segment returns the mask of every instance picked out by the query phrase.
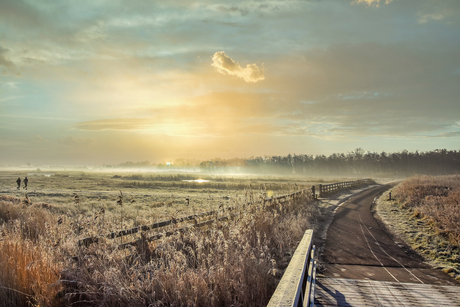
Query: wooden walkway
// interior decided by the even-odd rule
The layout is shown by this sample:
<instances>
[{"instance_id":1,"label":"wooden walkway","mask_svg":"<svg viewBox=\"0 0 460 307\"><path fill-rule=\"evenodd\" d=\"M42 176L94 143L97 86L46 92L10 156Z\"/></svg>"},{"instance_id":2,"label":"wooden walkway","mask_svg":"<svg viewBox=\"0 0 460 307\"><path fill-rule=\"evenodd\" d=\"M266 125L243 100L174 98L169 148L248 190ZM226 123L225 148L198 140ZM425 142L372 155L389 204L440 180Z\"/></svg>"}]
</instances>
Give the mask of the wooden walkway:
<instances>
[{"instance_id":1,"label":"wooden walkway","mask_svg":"<svg viewBox=\"0 0 460 307\"><path fill-rule=\"evenodd\" d=\"M427 306L439 306L460 307L460 287L456 286L446 286L427 284L404 283L380 281L350 279L336 278L318 278L315 290L315 306L414 306L418 307Z\"/></svg>"}]
</instances>

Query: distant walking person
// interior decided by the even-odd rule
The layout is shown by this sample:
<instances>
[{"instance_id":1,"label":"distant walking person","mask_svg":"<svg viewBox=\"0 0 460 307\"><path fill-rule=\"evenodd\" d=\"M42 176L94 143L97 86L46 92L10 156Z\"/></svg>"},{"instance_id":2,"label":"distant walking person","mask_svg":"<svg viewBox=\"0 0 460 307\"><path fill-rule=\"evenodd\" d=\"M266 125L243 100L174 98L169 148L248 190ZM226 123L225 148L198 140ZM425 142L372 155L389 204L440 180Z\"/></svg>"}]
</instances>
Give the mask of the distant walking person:
<instances>
[{"instance_id":1,"label":"distant walking person","mask_svg":"<svg viewBox=\"0 0 460 307\"><path fill-rule=\"evenodd\" d=\"M27 190L28 180L28 179L26 176L23 182L24 182L24 189Z\"/></svg>"},{"instance_id":2,"label":"distant walking person","mask_svg":"<svg viewBox=\"0 0 460 307\"><path fill-rule=\"evenodd\" d=\"M19 176L17 180L16 179L17 186L18 184L17 189L20 190L21 180Z\"/></svg>"}]
</instances>

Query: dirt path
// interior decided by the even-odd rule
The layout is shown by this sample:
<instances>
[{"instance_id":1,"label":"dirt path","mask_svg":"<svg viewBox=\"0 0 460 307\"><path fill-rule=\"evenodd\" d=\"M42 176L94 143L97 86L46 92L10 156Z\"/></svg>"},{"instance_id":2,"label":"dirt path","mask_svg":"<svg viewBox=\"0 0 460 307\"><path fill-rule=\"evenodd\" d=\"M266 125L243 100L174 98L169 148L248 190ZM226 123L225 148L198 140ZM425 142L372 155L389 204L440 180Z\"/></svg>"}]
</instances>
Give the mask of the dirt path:
<instances>
[{"instance_id":1,"label":"dirt path","mask_svg":"<svg viewBox=\"0 0 460 307\"><path fill-rule=\"evenodd\" d=\"M324 269L321 273L326 277L357 279L363 279L394 282L405 282L425 284L458 285L456 281L448 275L442 272L431 268L428 264L424 263L422 258L403 243L394 241L374 217L371 209L374 199L381 193L391 187L387 185L383 185L366 190L351 198L338 208L333 221L328 229L326 243L324 249Z\"/></svg>"}]
</instances>

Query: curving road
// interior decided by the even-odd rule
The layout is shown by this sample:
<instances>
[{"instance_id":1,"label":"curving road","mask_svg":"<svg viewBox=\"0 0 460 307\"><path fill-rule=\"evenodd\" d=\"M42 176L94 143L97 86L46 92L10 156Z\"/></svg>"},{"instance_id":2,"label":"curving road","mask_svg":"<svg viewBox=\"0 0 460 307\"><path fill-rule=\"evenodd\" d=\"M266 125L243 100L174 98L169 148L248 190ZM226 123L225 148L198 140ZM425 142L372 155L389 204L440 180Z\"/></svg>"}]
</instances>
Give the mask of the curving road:
<instances>
[{"instance_id":1,"label":"curving road","mask_svg":"<svg viewBox=\"0 0 460 307\"><path fill-rule=\"evenodd\" d=\"M407 246L392 239L373 216L371 208L375 198L384 191L391 187L387 185L369 189L351 198L338 208L333 221L328 229L326 242L324 250L324 269L321 273L327 277L408 283L447 285L459 285L455 280L443 272L432 268L424 262L422 258L415 253Z\"/></svg>"}]
</instances>

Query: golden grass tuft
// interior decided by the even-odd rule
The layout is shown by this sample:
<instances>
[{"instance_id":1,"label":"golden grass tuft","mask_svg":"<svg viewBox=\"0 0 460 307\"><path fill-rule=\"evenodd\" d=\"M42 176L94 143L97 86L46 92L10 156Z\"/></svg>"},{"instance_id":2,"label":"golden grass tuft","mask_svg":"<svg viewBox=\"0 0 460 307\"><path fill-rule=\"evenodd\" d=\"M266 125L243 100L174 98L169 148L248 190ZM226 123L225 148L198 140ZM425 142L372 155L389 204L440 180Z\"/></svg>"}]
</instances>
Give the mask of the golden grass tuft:
<instances>
[{"instance_id":1,"label":"golden grass tuft","mask_svg":"<svg viewBox=\"0 0 460 307\"><path fill-rule=\"evenodd\" d=\"M460 246L460 175L452 175L450 176L436 176L432 177L426 176L417 176L406 180L394 189L394 197L400 202L413 211L413 216L417 218L425 217L431 221L437 232L447 238L453 246Z\"/></svg>"},{"instance_id":2,"label":"golden grass tuft","mask_svg":"<svg viewBox=\"0 0 460 307\"><path fill-rule=\"evenodd\" d=\"M446 268L454 278L460 278L460 175L451 176L418 176L407 179L392 190L393 202L380 199L377 209L381 217L394 228L395 232L400 234L404 240L434 265L438 267Z\"/></svg>"},{"instance_id":3,"label":"golden grass tuft","mask_svg":"<svg viewBox=\"0 0 460 307\"><path fill-rule=\"evenodd\" d=\"M2 230L3 236L0 242L0 291L4 306L25 306L29 304L40 306L55 306L59 305L59 301L56 296L60 289L57 283L62 266L62 263L56 262L54 251L36 241L31 240L29 231L35 227L33 226L23 227L19 221L14 221L7 226L3 225ZM33 220L28 218L27 223L33 223Z\"/></svg>"}]
</instances>

